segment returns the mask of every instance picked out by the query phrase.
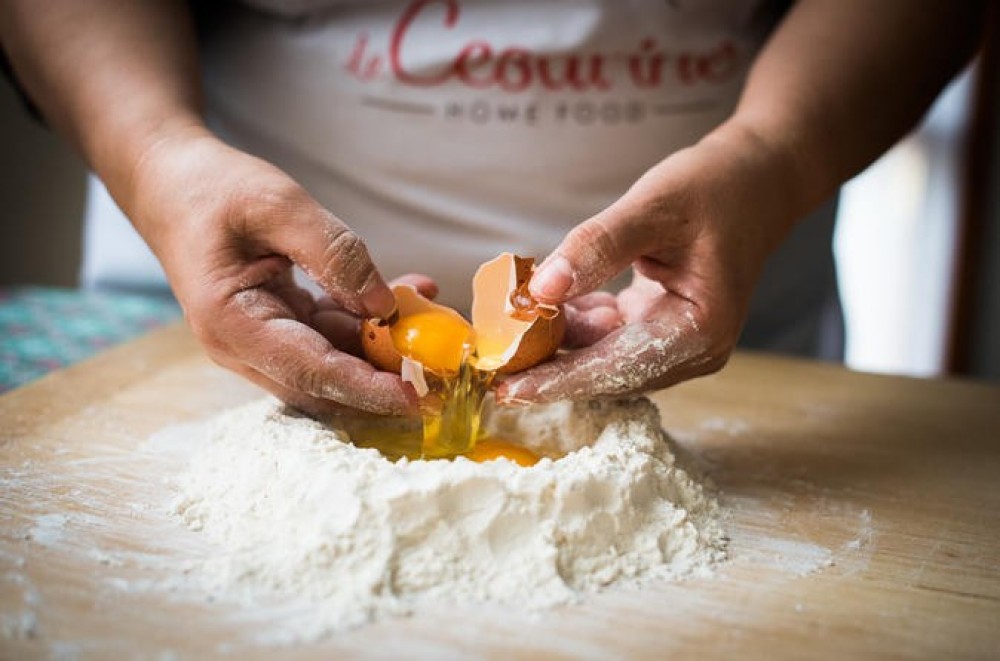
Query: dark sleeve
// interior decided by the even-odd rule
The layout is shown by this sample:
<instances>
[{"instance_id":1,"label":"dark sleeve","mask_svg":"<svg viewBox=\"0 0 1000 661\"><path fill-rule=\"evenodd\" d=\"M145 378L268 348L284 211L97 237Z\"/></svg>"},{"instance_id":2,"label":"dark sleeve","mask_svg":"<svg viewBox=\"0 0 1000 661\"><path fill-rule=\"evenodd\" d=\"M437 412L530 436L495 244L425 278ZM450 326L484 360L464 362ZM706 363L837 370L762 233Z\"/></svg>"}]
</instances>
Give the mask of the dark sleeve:
<instances>
[{"instance_id":1,"label":"dark sleeve","mask_svg":"<svg viewBox=\"0 0 1000 661\"><path fill-rule=\"evenodd\" d=\"M211 32L222 20L228 7L233 2L200 2L193 0L189 0L188 5L192 13L198 33L200 38L204 38L205 34ZM0 77L7 80L20 98L26 112L41 125L48 126L46 121L39 109L30 97L18 79L8 58L1 42L0 45Z\"/></svg>"},{"instance_id":2,"label":"dark sleeve","mask_svg":"<svg viewBox=\"0 0 1000 661\"><path fill-rule=\"evenodd\" d=\"M42 125L46 123L39 110L27 94L17 78L12 68L4 50L0 46L0 75L8 81L14 89L20 98L25 108L26 112Z\"/></svg>"}]
</instances>

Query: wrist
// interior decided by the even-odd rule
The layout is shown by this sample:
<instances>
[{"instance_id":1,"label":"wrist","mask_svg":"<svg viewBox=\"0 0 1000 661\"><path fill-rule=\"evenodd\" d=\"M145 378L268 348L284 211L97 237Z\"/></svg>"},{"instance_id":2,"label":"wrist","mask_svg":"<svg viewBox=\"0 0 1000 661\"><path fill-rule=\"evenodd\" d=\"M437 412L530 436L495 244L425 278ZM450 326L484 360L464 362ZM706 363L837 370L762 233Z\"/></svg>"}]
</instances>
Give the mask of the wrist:
<instances>
[{"instance_id":1,"label":"wrist","mask_svg":"<svg viewBox=\"0 0 1000 661\"><path fill-rule=\"evenodd\" d=\"M769 253L782 241L797 221L817 203L811 176L804 168L793 147L789 142L778 139L763 128L738 117L734 117L703 138L697 147L712 154L719 162L718 168L724 172L731 172L731 187L742 191L743 213L755 220L766 248Z\"/></svg>"},{"instance_id":2,"label":"wrist","mask_svg":"<svg viewBox=\"0 0 1000 661\"><path fill-rule=\"evenodd\" d=\"M805 146L805 141L799 132L787 125L761 119L753 113L739 111L709 136L709 139L717 134L753 150L759 156L762 168L772 171L772 180L781 183L791 216L796 219L807 213L834 193L840 181L824 170L822 160L815 157L813 149Z\"/></svg>"},{"instance_id":3,"label":"wrist","mask_svg":"<svg viewBox=\"0 0 1000 661\"><path fill-rule=\"evenodd\" d=\"M134 214L138 201L137 189L140 185L144 171L169 149L178 148L192 140L205 138L212 135L198 116L185 112L178 112L167 117L153 116L129 121L126 117L104 125L97 124L82 140L83 152L95 173L99 176L118 205L134 223L136 219Z\"/></svg>"},{"instance_id":4,"label":"wrist","mask_svg":"<svg viewBox=\"0 0 1000 661\"><path fill-rule=\"evenodd\" d=\"M212 198L211 183L199 173L202 165L216 161L222 143L201 124L178 121L165 124L123 144L111 178L98 171L116 202L168 272L172 258L178 256L178 246L191 247L191 233L205 230L193 226L209 213L206 204Z\"/></svg>"}]
</instances>

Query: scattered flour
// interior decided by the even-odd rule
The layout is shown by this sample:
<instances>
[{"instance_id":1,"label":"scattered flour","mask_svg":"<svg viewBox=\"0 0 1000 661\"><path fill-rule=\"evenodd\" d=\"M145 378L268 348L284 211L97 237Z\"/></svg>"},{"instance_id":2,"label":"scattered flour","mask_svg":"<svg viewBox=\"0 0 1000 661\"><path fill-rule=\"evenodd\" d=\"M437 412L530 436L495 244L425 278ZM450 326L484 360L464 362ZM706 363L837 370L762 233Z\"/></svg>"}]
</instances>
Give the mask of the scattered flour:
<instances>
[{"instance_id":1,"label":"scattered flour","mask_svg":"<svg viewBox=\"0 0 1000 661\"><path fill-rule=\"evenodd\" d=\"M653 403L638 399L626 402L595 402L497 410L488 416L487 425L497 436L518 442L546 457L529 469L503 459L479 465L463 458L452 461L388 461L375 450L355 448L343 435L266 399L221 414L206 426L185 470L176 477L173 512L212 543L216 554L188 572L219 598L259 604L277 600L300 605L295 639L314 639L382 616L410 612L423 603L452 604L494 602L533 610L570 602L610 584L706 574L724 555L725 542L716 502L676 464Z\"/></svg>"}]
</instances>

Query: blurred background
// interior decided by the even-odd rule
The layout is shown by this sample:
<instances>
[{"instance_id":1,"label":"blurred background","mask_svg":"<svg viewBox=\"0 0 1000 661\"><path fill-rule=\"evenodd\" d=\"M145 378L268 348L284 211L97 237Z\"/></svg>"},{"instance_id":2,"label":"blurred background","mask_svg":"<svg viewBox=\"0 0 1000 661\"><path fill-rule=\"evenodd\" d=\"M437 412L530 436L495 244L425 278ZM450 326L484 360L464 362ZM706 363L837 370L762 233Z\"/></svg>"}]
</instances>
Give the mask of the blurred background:
<instances>
[{"instance_id":1,"label":"blurred background","mask_svg":"<svg viewBox=\"0 0 1000 661\"><path fill-rule=\"evenodd\" d=\"M1000 381L1000 124L995 117L1000 106L1000 74L996 49L990 44L975 63L946 89L917 130L843 188L835 247L848 327L847 364L854 369L917 376L961 375ZM71 291L78 284L85 191L85 165L59 139L30 118L12 87L0 78L0 306L0 331L6 335L0 363L0 391L175 318L180 314L173 303L131 295L111 296ZM45 337L36 332L40 324L48 329ZM17 343L17 365L10 354Z\"/></svg>"}]
</instances>

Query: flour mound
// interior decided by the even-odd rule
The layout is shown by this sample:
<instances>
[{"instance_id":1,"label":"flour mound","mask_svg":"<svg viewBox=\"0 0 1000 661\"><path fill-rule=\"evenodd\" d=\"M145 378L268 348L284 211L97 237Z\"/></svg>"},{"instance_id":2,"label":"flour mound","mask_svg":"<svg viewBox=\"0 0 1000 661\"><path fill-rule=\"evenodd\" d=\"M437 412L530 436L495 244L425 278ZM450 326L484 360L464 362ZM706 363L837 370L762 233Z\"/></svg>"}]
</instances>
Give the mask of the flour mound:
<instances>
[{"instance_id":1,"label":"flour mound","mask_svg":"<svg viewBox=\"0 0 1000 661\"><path fill-rule=\"evenodd\" d=\"M186 470L178 476L174 512L213 543L217 554L190 570L216 596L256 605L275 601L302 605L294 638L316 638L384 615L409 612L424 602L455 604L490 602L539 609L570 602L610 584L704 574L725 552L716 502L676 464L652 402L642 399L625 402L566 403L492 412L486 426L499 437L518 442L547 458L527 469L506 460L478 464L462 458L451 461L388 461L375 450L354 448L343 435L266 399L223 413L208 424Z\"/></svg>"}]
</instances>

